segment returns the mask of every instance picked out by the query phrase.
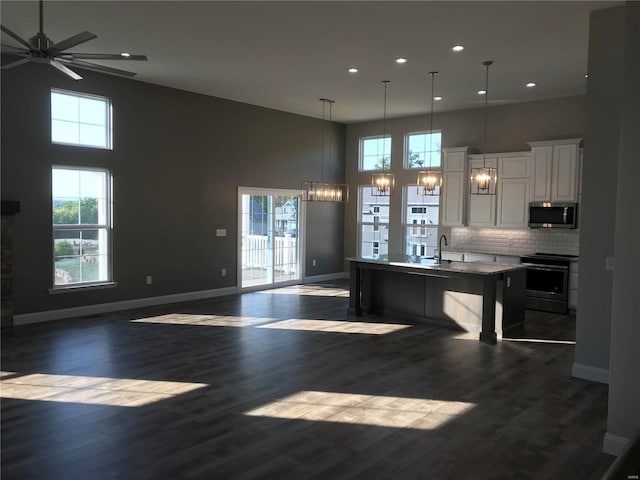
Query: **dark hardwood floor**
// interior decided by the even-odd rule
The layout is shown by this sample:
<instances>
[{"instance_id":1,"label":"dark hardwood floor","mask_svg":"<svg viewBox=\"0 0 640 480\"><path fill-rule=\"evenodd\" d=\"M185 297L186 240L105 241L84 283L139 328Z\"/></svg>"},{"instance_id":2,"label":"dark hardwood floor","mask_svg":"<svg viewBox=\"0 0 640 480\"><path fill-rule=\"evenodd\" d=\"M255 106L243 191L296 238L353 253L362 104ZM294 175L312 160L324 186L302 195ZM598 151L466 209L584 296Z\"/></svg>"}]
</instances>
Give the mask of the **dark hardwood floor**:
<instances>
[{"instance_id":1,"label":"dark hardwood floor","mask_svg":"<svg viewBox=\"0 0 640 480\"><path fill-rule=\"evenodd\" d=\"M347 317L348 284L340 282L287 288L21 327L2 330L1 474L3 479L309 479L423 478L428 479L599 479L614 458L601 453L607 410L607 386L571 378L575 317L527 311L525 328L493 346L478 342L474 335L422 325L404 324L401 319L367 316Z\"/></svg>"}]
</instances>

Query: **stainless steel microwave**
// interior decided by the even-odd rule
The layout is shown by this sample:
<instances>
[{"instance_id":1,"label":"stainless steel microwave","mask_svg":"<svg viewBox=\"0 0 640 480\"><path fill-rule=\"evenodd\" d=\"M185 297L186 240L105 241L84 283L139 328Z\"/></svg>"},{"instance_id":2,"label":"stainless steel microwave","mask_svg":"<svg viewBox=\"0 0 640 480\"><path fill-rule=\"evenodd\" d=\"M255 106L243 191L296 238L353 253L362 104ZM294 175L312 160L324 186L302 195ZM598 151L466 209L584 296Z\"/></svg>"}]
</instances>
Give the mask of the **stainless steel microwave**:
<instances>
[{"instance_id":1,"label":"stainless steel microwave","mask_svg":"<svg viewBox=\"0 0 640 480\"><path fill-rule=\"evenodd\" d=\"M575 229L577 225L577 203L538 202L531 202L529 206L529 228L558 228Z\"/></svg>"}]
</instances>

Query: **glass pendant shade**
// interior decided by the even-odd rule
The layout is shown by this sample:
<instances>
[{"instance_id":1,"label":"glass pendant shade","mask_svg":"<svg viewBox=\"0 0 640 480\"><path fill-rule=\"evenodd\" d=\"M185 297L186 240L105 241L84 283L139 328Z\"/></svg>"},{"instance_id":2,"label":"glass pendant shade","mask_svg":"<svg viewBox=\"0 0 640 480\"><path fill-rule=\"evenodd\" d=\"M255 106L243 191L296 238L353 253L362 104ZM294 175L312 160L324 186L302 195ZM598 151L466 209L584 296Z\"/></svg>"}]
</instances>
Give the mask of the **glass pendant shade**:
<instances>
[{"instance_id":1,"label":"glass pendant shade","mask_svg":"<svg viewBox=\"0 0 640 480\"><path fill-rule=\"evenodd\" d=\"M442 176L440 171L428 170L430 171L421 171L418 173L417 186L417 191L418 195L439 195L439 189L442 184Z\"/></svg>"},{"instance_id":2,"label":"glass pendant shade","mask_svg":"<svg viewBox=\"0 0 640 480\"><path fill-rule=\"evenodd\" d=\"M392 194L395 183L395 178L393 174L386 172L378 173L372 175L372 196L389 196Z\"/></svg>"},{"instance_id":3,"label":"glass pendant shade","mask_svg":"<svg viewBox=\"0 0 640 480\"><path fill-rule=\"evenodd\" d=\"M323 104L323 108L322 149L322 177L321 181L303 181L301 186L302 194L302 200L310 202L331 202L344 203L348 201L348 188L347 184L336 183L325 180L324 172L325 158L325 107L329 104L329 122L332 118L331 112L334 101L326 98L321 98L320 100ZM329 163L328 168L331 172L331 153L329 153Z\"/></svg>"},{"instance_id":4,"label":"glass pendant shade","mask_svg":"<svg viewBox=\"0 0 640 480\"><path fill-rule=\"evenodd\" d=\"M431 163L433 152L433 109L435 76L436 76L438 72L433 71L428 73L431 77L431 92L430 125L429 136L430 140L429 157L429 170L419 172L417 182L417 194L423 196L434 196L440 194L440 188L442 184L442 171L432 170Z\"/></svg>"},{"instance_id":5,"label":"glass pendant shade","mask_svg":"<svg viewBox=\"0 0 640 480\"><path fill-rule=\"evenodd\" d=\"M494 62L486 60L483 64L486 70L485 81L484 116L484 148L483 167L471 168L470 194L475 195L496 195L497 173L496 168L486 166L487 139L488 121L488 107L489 85L488 81L489 77L489 67Z\"/></svg>"},{"instance_id":6,"label":"glass pendant shade","mask_svg":"<svg viewBox=\"0 0 640 480\"><path fill-rule=\"evenodd\" d=\"M347 184L342 184L321 182L305 181L302 184L302 201L309 201L340 202L348 202L348 188Z\"/></svg>"},{"instance_id":7,"label":"glass pendant shade","mask_svg":"<svg viewBox=\"0 0 640 480\"><path fill-rule=\"evenodd\" d=\"M393 189L395 185L395 178L393 174L385 170L385 159L382 157L382 167L380 173L374 173L372 176L372 196L391 196L393 193ZM382 82L384 86L384 99L383 122L383 143L386 143L386 121L387 99L387 88L390 81L384 79ZM391 158L388 158L389 166L391 163ZM386 150L383 146L383 152Z\"/></svg>"},{"instance_id":8,"label":"glass pendant shade","mask_svg":"<svg viewBox=\"0 0 640 480\"><path fill-rule=\"evenodd\" d=\"M492 167L479 167L471 169L470 193L476 195L496 195L497 173L497 169Z\"/></svg>"}]
</instances>

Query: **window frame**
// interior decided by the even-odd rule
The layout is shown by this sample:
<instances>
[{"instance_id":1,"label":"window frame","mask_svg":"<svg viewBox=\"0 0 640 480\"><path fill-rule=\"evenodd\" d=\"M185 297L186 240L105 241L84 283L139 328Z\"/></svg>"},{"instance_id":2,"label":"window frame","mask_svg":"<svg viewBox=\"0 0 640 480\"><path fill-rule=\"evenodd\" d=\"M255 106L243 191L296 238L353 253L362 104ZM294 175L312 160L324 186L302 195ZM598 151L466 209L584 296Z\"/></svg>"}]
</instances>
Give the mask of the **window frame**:
<instances>
[{"instance_id":1,"label":"window frame","mask_svg":"<svg viewBox=\"0 0 640 480\"><path fill-rule=\"evenodd\" d=\"M370 185L358 185L358 191L357 220L357 257L364 258L379 258L381 248L386 245L388 256L388 251L391 220L391 206L389 197L373 197L377 200L387 199L389 203L386 207L389 211L387 215L387 221L381 221L383 218L382 211L374 212L373 206L370 212L371 221L363 221L363 207L364 189L373 187ZM372 257L364 257L363 252L363 227L371 227L371 231L374 236L372 240L366 242L371 244ZM373 249L374 243L378 243L378 254L374 257ZM385 226L387 230L387 237L383 238L382 234ZM374 221L377 217L378 221Z\"/></svg>"},{"instance_id":2,"label":"window frame","mask_svg":"<svg viewBox=\"0 0 640 480\"><path fill-rule=\"evenodd\" d=\"M49 98L49 116L50 140L52 145L70 146L84 148L95 148L95 149L111 151L114 149L113 126L113 104L111 98L99 95L56 88L51 88ZM81 99L99 100L106 104L105 135L107 145L105 147L80 143L65 142L59 141L54 141L53 136L53 120L54 122L52 107L53 93L75 97ZM83 122L72 122L78 125L84 124Z\"/></svg>"},{"instance_id":3,"label":"window frame","mask_svg":"<svg viewBox=\"0 0 640 480\"><path fill-rule=\"evenodd\" d=\"M409 193L411 188L417 188L415 184L407 184L403 186L402 199L402 225L403 231L402 233L404 257L409 261L409 257L420 257L431 256L428 251L428 243L409 243L410 237L422 235L421 230L435 230L436 236L437 240L441 227L440 218L440 205L441 195L435 196L425 196L424 199L432 199L428 204L425 202L419 206L409 204ZM434 224L425 224L428 217L429 207L438 212L438 223ZM420 209L420 212L413 212L409 213L409 208L414 209ZM414 249L421 255L412 254ZM438 198L437 203L432 200ZM437 248L437 245L432 248Z\"/></svg>"},{"instance_id":4,"label":"window frame","mask_svg":"<svg viewBox=\"0 0 640 480\"><path fill-rule=\"evenodd\" d=\"M440 133L440 161L439 165L430 167L433 170L442 170L442 165L443 161L442 154L442 143L443 133L441 129L434 129L432 130L424 130L407 132L404 137L403 160L403 169L408 170L421 170L429 169L428 163L423 166L409 166L409 140L411 136L435 134ZM428 152L431 154L437 150L434 150Z\"/></svg>"},{"instance_id":5,"label":"window frame","mask_svg":"<svg viewBox=\"0 0 640 480\"><path fill-rule=\"evenodd\" d=\"M385 170L390 170L392 165L392 154L393 142L391 134L386 134L382 135L377 135L362 137L360 137L359 142L358 169L359 172L377 172ZM364 143L369 140L380 140L381 138L383 141L383 150L382 157L384 157L384 151L386 144L384 140L388 139L389 147L389 164L388 168L365 168L364 163Z\"/></svg>"},{"instance_id":6,"label":"window frame","mask_svg":"<svg viewBox=\"0 0 640 480\"><path fill-rule=\"evenodd\" d=\"M58 293L80 289L109 287L118 285L114 282L113 259L113 176L110 169L98 167L85 167L74 165L51 165L51 192L50 199L51 225L52 239L51 244L52 248L51 253L51 287L48 293ZM105 198L105 215L106 223L86 224L66 224L58 225L53 223L53 170L66 170L82 172L97 172L105 174L104 184ZM76 282L68 284L56 284L55 276L56 270L56 260L55 247L56 231L75 230L102 230L106 232L105 248L107 252L106 259L107 279L94 281Z\"/></svg>"}]
</instances>

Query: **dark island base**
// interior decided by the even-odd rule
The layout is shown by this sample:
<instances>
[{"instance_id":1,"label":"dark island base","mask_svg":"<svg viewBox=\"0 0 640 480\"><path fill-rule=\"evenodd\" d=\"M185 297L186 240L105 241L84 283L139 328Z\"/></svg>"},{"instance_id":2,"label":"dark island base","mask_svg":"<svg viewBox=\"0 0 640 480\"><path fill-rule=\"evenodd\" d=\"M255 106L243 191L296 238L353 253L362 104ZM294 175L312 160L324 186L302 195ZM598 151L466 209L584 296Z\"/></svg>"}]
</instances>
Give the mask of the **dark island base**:
<instances>
[{"instance_id":1,"label":"dark island base","mask_svg":"<svg viewBox=\"0 0 640 480\"><path fill-rule=\"evenodd\" d=\"M409 270L390 268L375 264L352 262L351 268L349 313L356 316L365 313L389 316L478 334L481 341L494 344L507 331L522 326L525 316L525 270L515 270L499 275L437 273L423 274Z\"/></svg>"}]
</instances>

